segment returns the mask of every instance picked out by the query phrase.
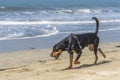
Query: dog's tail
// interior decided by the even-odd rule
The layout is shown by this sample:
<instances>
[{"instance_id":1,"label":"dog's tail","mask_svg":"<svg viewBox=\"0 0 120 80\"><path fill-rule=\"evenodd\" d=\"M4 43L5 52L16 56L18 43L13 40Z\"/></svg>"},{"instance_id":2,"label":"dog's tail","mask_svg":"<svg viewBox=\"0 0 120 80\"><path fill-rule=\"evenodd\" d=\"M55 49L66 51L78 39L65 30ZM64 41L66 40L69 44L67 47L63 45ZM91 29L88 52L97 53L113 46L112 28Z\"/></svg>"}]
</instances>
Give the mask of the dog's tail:
<instances>
[{"instance_id":1,"label":"dog's tail","mask_svg":"<svg viewBox=\"0 0 120 80\"><path fill-rule=\"evenodd\" d=\"M92 17L92 20L93 18L96 22L96 29L95 34L97 35L98 34L99 26L99 21L96 17Z\"/></svg>"}]
</instances>

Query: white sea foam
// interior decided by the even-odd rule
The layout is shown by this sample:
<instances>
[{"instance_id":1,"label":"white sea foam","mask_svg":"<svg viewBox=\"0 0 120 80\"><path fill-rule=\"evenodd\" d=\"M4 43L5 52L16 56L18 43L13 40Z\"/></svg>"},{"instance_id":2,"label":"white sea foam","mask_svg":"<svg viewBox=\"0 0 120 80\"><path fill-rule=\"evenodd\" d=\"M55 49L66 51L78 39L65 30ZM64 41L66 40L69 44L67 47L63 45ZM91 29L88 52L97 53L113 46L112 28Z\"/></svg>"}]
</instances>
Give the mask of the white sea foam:
<instances>
[{"instance_id":1,"label":"white sea foam","mask_svg":"<svg viewBox=\"0 0 120 80\"><path fill-rule=\"evenodd\" d=\"M48 26L40 27L39 26L35 27L36 26L31 27L23 26L24 27L17 26L19 27L13 26L15 27L10 26L9 28L9 26L5 27L0 27L1 31L0 29L0 40L4 40L15 39L23 39L30 38L41 37L45 37L57 34L59 31L60 30L57 30L55 26L47 25Z\"/></svg>"},{"instance_id":2,"label":"white sea foam","mask_svg":"<svg viewBox=\"0 0 120 80\"><path fill-rule=\"evenodd\" d=\"M55 28L57 27L51 27L51 25L47 25L49 26L45 26L49 28L48 30L46 29L41 29L39 30L43 30L43 34L34 35L32 36L28 36L25 34L26 32L24 34L24 31L20 33L8 34L4 37L0 37L0 40L4 40L17 39L26 39L30 38L43 37L47 37L53 35L60 34L64 34L68 33L66 34L73 33L84 33L88 32L86 33L90 32L94 32L94 30L80 31L74 31L76 32L72 31L70 31L66 32L68 31L64 32L58 32L60 31ZM120 30L120 27L116 28L112 28L106 29L102 29L98 30L101 32L108 31Z\"/></svg>"},{"instance_id":3,"label":"white sea foam","mask_svg":"<svg viewBox=\"0 0 120 80\"><path fill-rule=\"evenodd\" d=\"M35 25L48 24L77 24L80 23L78 24L82 23L80 24L87 23L93 23L93 21L0 21L0 25Z\"/></svg>"},{"instance_id":4,"label":"white sea foam","mask_svg":"<svg viewBox=\"0 0 120 80\"><path fill-rule=\"evenodd\" d=\"M85 13L90 13L92 11L89 9L78 9L77 12L79 12L82 13L80 12Z\"/></svg>"},{"instance_id":5,"label":"white sea foam","mask_svg":"<svg viewBox=\"0 0 120 80\"><path fill-rule=\"evenodd\" d=\"M59 34L64 34L68 33L66 34L71 33L88 33L95 32L95 30L89 30L85 31L70 31L66 32L68 31L64 32L60 32ZM99 29L99 32L111 31L120 30L120 26L117 27L119 28L115 28L103 29Z\"/></svg>"},{"instance_id":6,"label":"white sea foam","mask_svg":"<svg viewBox=\"0 0 120 80\"><path fill-rule=\"evenodd\" d=\"M3 6L0 7L1 9L5 9L5 7Z\"/></svg>"},{"instance_id":7,"label":"white sea foam","mask_svg":"<svg viewBox=\"0 0 120 80\"><path fill-rule=\"evenodd\" d=\"M36 12L26 12L28 11L24 12L26 15L31 15L35 13Z\"/></svg>"},{"instance_id":8,"label":"white sea foam","mask_svg":"<svg viewBox=\"0 0 120 80\"><path fill-rule=\"evenodd\" d=\"M115 28L105 29L98 30L101 31L111 31L116 30L120 30L120 27L117 27L119 28Z\"/></svg>"},{"instance_id":9,"label":"white sea foam","mask_svg":"<svg viewBox=\"0 0 120 80\"><path fill-rule=\"evenodd\" d=\"M35 25L48 24L82 24L95 23L95 21L0 21L0 25ZM120 19L116 19L118 20L100 20L100 23L109 23L116 22L120 22Z\"/></svg>"},{"instance_id":10,"label":"white sea foam","mask_svg":"<svg viewBox=\"0 0 120 80\"><path fill-rule=\"evenodd\" d=\"M26 39L33 38L42 37L46 37L51 36L57 34L57 32L53 32L55 33L51 33L46 35L41 35L29 37L1 37L0 40L6 40L19 39Z\"/></svg>"},{"instance_id":11,"label":"white sea foam","mask_svg":"<svg viewBox=\"0 0 120 80\"><path fill-rule=\"evenodd\" d=\"M32 38L43 37L47 37L53 35L59 34L72 33L83 33L90 32L94 32L94 30L88 31L81 31L71 32L73 31L69 32L63 32L57 33L60 31L58 30L54 27L55 31L54 29L51 33L47 34L39 35L26 37L22 37L20 36L24 34L19 33L21 34L8 35L7 37L1 37L0 40L5 40L18 39L27 39ZM107 31L120 30L120 26L119 28L115 28L107 29L103 29L99 30L100 32L103 31Z\"/></svg>"}]
</instances>

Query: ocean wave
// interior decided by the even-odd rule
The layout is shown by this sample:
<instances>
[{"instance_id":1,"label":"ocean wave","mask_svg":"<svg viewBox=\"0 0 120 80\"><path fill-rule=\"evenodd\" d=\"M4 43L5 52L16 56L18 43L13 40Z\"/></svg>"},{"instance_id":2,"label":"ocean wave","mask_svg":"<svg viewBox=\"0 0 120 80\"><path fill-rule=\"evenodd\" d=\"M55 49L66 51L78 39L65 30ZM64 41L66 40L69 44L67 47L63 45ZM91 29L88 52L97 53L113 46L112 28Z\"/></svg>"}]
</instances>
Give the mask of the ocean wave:
<instances>
[{"instance_id":1,"label":"ocean wave","mask_svg":"<svg viewBox=\"0 0 120 80\"><path fill-rule=\"evenodd\" d=\"M43 25L45 26L0 26L0 40L4 40L17 39L24 39L31 38L42 37L46 37L58 34L63 34L78 33L85 33L92 32L96 31L94 29L94 27L88 27L90 26L86 27L84 26L82 27L78 26L76 27L72 26L75 28L71 29L72 25L69 30L69 26L65 27L66 26L61 27L62 29L63 30L59 29L59 26L56 27L52 25L45 25L47 26ZM111 27L100 27L99 31L102 32L111 31L120 30L120 26L115 26L114 29L111 25Z\"/></svg>"},{"instance_id":2,"label":"ocean wave","mask_svg":"<svg viewBox=\"0 0 120 80\"><path fill-rule=\"evenodd\" d=\"M92 11L89 9L78 9L77 12L84 13L90 13Z\"/></svg>"},{"instance_id":3,"label":"ocean wave","mask_svg":"<svg viewBox=\"0 0 120 80\"><path fill-rule=\"evenodd\" d=\"M57 33L60 31L56 29L56 27L49 25L43 27L35 26L32 27L20 26L15 27L17 26L9 26L3 27L5 26L1 27L0 28L0 40L4 40L15 39L23 39L27 38L40 37L45 37L57 34Z\"/></svg>"},{"instance_id":4,"label":"ocean wave","mask_svg":"<svg viewBox=\"0 0 120 80\"><path fill-rule=\"evenodd\" d=\"M120 9L118 8L100 8L96 9L90 9L90 11L88 12L92 13L96 13L100 14L105 13L119 13L120 11Z\"/></svg>"},{"instance_id":5,"label":"ocean wave","mask_svg":"<svg viewBox=\"0 0 120 80\"><path fill-rule=\"evenodd\" d=\"M109 31L120 30L120 29L119 25L118 28L114 28L104 29L98 30L101 31Z\"/></svg>"},{"instance_id":6,"label":"ocean wave","mask_svg":"<svg viewBox=\"0 0 120 80\"><path fill-rule=\"evenodd\" d=\"M5 9L5 7L3 6L1 6L0 9Z\"/></svg>"},{"instance_id":7,"label":"ocean wave","mask_svg":"<svg viewBox=\"0 0 120 80\"><path fill-rule=\"evenodd\" d=\"M15 11L26 10L26 8L24 7L9 7L1 6L0 9L0 11Z\"/></svg>"},{"instance_id":8,"label":"ocean wave","mask_svg":"<svg viewBox=\"0 0 120 80\"><path fill-rule=\"evenodd\" d=\"M78 13L82 13L86 14L91 13L95 13L99 14L104 13L119 13L120 11L120 9L118 8L113 8L115 7L111 8L84 8L70 9L63 9L51 10L49 11L60 13L61 12L70 14L68 13L75 13L73 14Z\"/></svg>"},{"instance_id":9,"label":"ocean wave","mask_svg":"<svg viewBox=\"0 0 120 80\"><path fill-rule=\"evenodd\" d=\"M43 24L40 21L42 20L48 22L49 20L49 22L53 20L54 21L75 21L79 20L77 21L81 20L79 21L85 20L89 20L89 18L93 16L97 16L98 18L107 19L119 19L120 17L120 9L116 8L97 8L99 9L95 8L91 8L93 9L87 8L80 8L76 9L56 9L52 10L54 9L46 10L47 9L40 10L42 9L34 10L27 10L15 11L11 11L7 12L7 11L0 11L0 20L3 21L8 20L12 22L12 20L16 22L15 24L19 23L19 21L29 21L27 22L25 22L25 24L29 22L30 21L34 21L34 22L30 22L32 25L32 23L34 24L36 20L37 21L38 21L39 24ZM2 10L5 8L6 10L6 7L5 7L1 7ZM23 22L19 24L24 24Z\"/></svg>"},{"instance_id":10,"label":"ocean wave","mask_svg":"<svg viewBox=\"0 0 120 80\"><path fill-rule=\"evenodd\" d=\"M25 11L24 14L29 15L31 15L35 13L36 12L29 11Z\"/></svg>"},{"instance_id":11,"label":"ocean wave","mask_svg":"<svg viewBox=\"0 0 120 80\"><path fill-rule=\"evenodd\" d=\"M50 24L83 24L94 23L96 22L92 20L90 21L86 21L88 20L84 21L0 21L0 25L37 25ZM116 22L120 22L120 19L113 19L111 20L100 20L100 23L109 23Z\"/></svg>"},{"instance_id":12,"label":"ocean wave","mask_svg":"<svg viewBox=\"0 0 120 80\"><path fill-rule=\"evenodd\" d=\"M93 21L0 21L0 25L35 25L48 24L78 24L89 23L93 23Z\"/></svg>"},{"instance_id":13,"label":"ocean wave","mask_svg":"<svg viewBox=\"0 0 120 80\"><path fill-rule=\"evenodd\" d=\"M95 30L86 30L84 31L71 31L61 32L58 34L62 34L75 33L80 34L84 33L88 33L93 32L94 34ZM114 28L104 29L100 29L99 32L104 32L111 31L120 30L120 29L119 25L118 28Z\"/></svg>"},{"instance_id":14,"label":"ocean wave","mask_svg":"<svg viewBox=\"0 0 120 80\"><path fill-rule=\"evenodd\" d=\"M50 13L48 12L58 13L62 13L60 12L65 13L69 13L67 14L72 13L113 13L111 12L116 13L114 12L119 13L120 11L120 9L116 7L112 7L108 8L109 7L103 8L105 7L101 8L103 7L97 8L69 8L71 9L67 8L44 8L42 7L38 8L34 8L28 7L30 8L22 7L9 7L1 6L0 9L0 11L24 11L22 10L27 11L28 15L29 14L29 11L31 15L31 11L37 11Z\"/></svg>"},{"instance_id":15,"label":"ocean wave","mask_svg":"<svg viewBox=\"0 0 120 80\"><path fill-rule=\"evenodd\" d=\"M91 9L58 9L60 10L55 10L51 12L62 13L72 14L79 13L91 13Z\"/></svg>"}]
</instances>

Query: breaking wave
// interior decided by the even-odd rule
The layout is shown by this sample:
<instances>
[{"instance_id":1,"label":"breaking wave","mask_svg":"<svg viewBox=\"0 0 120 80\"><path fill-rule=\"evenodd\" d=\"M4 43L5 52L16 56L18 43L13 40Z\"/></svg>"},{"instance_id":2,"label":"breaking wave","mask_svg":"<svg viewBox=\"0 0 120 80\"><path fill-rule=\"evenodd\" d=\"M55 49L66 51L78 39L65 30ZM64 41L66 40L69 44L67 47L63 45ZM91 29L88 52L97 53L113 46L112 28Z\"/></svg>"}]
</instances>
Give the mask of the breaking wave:
<instances>
[{"instance_id":1,"label":"breaking wave","mask_svg":"<svg viewBox=\"0 0 120 80\"><path fill-rule=\"evenodd\" d=\"M4 26L0 27L0 40L17 39L23 39L27 38L40 37L47 37L48 36L57 34L59 32L56 28L56 27L49 25L45 26L47 27L43 26L40 27L38 26L29 27L25 26Z\"/></svg>"}]
</instances>

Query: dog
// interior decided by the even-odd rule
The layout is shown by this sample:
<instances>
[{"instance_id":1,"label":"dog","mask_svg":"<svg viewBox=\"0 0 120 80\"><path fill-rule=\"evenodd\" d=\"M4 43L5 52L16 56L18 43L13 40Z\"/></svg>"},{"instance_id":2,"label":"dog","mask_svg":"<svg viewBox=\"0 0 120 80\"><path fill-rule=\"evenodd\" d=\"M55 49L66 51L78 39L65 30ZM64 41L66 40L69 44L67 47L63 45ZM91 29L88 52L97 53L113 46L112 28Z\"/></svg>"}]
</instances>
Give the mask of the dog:
<instances>
[{"instance_id":1,"label":"dog","mask_svg":"<svg viewBox=\"0 0 120 80\"><path fill-rule=\"evenodd\" d=\"M90 33L78 34L73 34L73 33L71 34L67 37L62 40L56 44L54 45L53 50L51 54L51 57L56 57L54 58L58 59L60 55L61 55L63 51L67 51L69 53L70 57L70 65L66 68L64 69L71 69L73 65L72 62L73 64L73 53L77 53L77 56L74 62L74 64L80 64L80 62L78 60L80 57L82 53L82 50L86 47L88 47L90 51L93 51L95 56L95 59L94 64L96 64L98 59L97 52L100 52L105 59L106 57L106 56L101 49L102 48L98 48L99 44L99 37L97 36L99 28L99 21L96 17L92 17L92 20L93 18L96 22L96 29L94 33Z\"/></svg>"}]
</instances>

